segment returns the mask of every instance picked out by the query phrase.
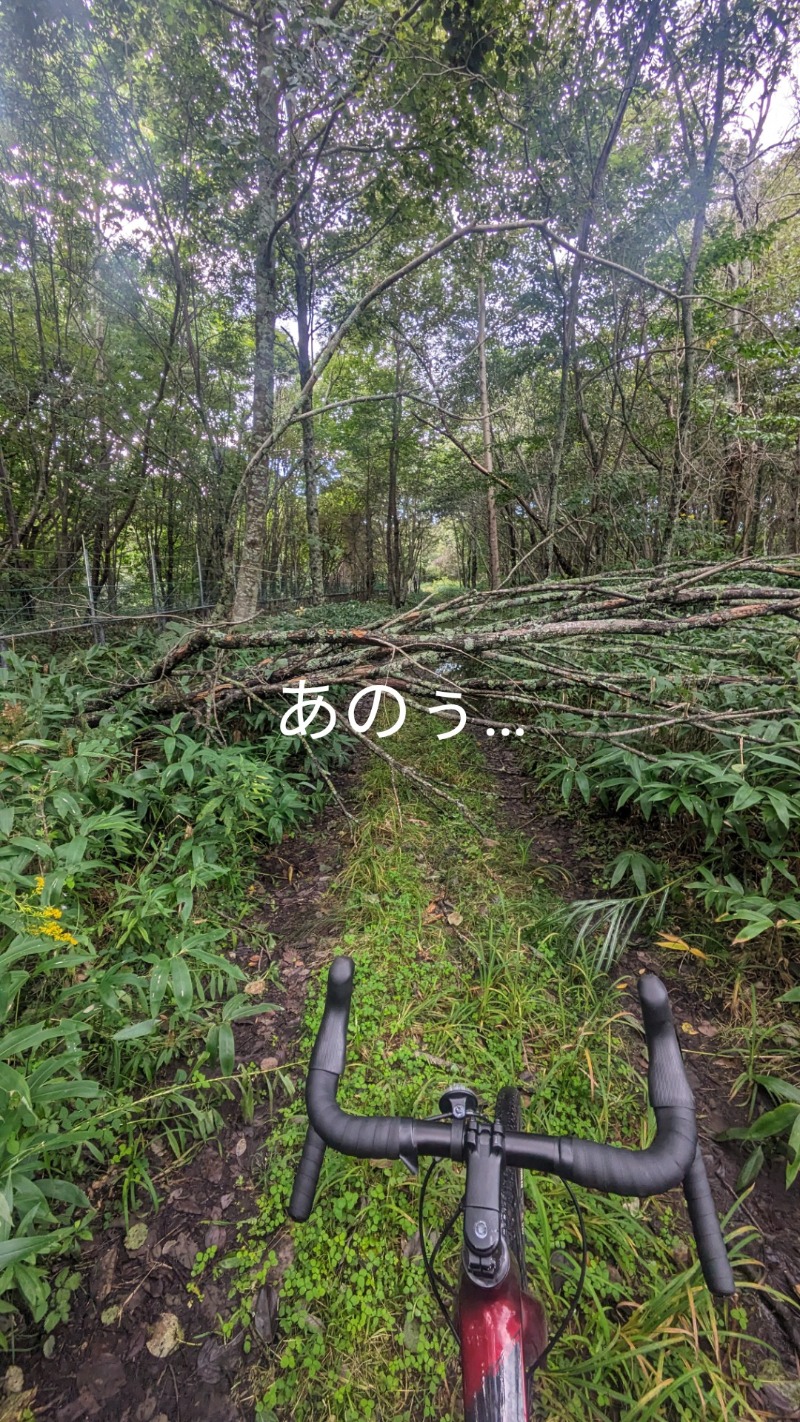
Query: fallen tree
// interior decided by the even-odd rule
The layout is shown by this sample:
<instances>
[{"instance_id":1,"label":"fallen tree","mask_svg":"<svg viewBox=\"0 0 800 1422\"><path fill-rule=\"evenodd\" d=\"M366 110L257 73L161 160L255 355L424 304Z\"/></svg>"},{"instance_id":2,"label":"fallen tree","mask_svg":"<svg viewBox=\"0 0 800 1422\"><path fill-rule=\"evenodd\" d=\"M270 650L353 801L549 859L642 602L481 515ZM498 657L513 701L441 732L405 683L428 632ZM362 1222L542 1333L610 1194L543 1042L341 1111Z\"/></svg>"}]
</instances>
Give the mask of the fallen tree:
<instances>
[{"instance_id":1,"label":"fallen tree","mask_svg":"<svg viewBox=\"0 0 800 1422\"><path fill-rule=\"evenodd\" d=\"M140 674L114 685L87 705L87 719L94 725L122 700L136 695L140 713L157 718L183 711L199 719L256 699L286 709L281 690L303 680L333 688L355 688L387 683L414 703L441 690L459 691L479 724L493 725L499 703L518 714L531 734L546 733L542 711L572 712L593 726L563 728L567 736L633 737L675 724L710 731L742 722L738 733L749 738L748 717L782 716L797 689L790 658L778 653L800 617L800 559L753 558L734 564L689 565L668 573L643 570L462 594L443 602L430 598L415 607L354 628L297 625L303 616L246 629L209 624L196 625ZM755 669L736 642L736 634L749 635L757 624L764 630L760 659L775 662ZM670 670L665 679L653 671L666 663ZM759 699L768 690L770 707Z\"/></svg>"}]
</instances>

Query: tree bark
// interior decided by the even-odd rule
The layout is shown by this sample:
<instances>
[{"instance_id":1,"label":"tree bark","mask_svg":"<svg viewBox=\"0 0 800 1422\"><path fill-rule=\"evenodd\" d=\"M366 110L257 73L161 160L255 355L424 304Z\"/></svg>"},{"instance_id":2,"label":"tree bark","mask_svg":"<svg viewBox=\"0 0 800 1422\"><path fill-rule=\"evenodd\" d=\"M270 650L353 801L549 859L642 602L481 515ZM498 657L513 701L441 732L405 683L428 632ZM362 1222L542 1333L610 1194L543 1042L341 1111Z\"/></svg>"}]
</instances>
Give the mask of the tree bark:
<instances>
[{"instance_id":1,"label":"tree bark","mask_svg":"<svg viewBox=\"0 0 800 1422\"><path fill-rule=\"evenodd\" d=\"M696 275L706 220L708 189L699 199L693 223L692 238L683 274L681 302L681 333L683 349L678 417L674 448L669 499L659 561L669 564L672 555L691 456L690 449L693 408L697 366L694 331L693 295Z\"/></svg>"},{"instance_id":2,"label":"tree bark","mask_svg":"<svg viewBox=\"0 0 800 1422\"><path fill-rule=\"evenodd\" d=\"M313 407L313 386L302 401L301 412L309 414L301 423L309 565L312 605L320 605L324 598L323 566L318 503L318 485L313 418L310 413ZM298 364L301 389L309 384L312 371L310 340L310 287L307 261L301 238L298 214L295 210L291 223L298 332Z\"/></svg>"},{"instance_id":3,"label":"tree bark","mask_svg":"<svg viewBox=\"0 0 800 1422\"><path fill-rule=\"evenodd\" d=\"M680 302L681 339L683 347L679 404L669 500L659 553L659 561L667 564L671 561L691 460L691 445L697 366L694 327L694 290L720 141L723 132L727 50L729 23L726 0L721 0L718 31L714 98L710 129L703 126L706 142L701 164L698 158L686 108L681 97L682 74L678 57L670 55L671 70L678 106L682 137L691 179L694 205L691 240L683 271Z\"/></svg>"},{"instance_id":4,"label":"tree bark","mask_svg":"<svg viewBox=\"0 0 800 1422\"><path fill-rule=\"evenodd\" d=\"M258 173L258 227L256 243L255 278L256 295L252 442L256 451L271 433L274 410L275 345L277 302L274 233L277 216L279 97L275 49L275 14L267 0L258 0L256 7L257 108L259 144ZM268 455L264 453L250 467L244 490L244 531L230 619L239 623L253 616L257 610L262 580L266 519L270 490L270 468Z\"/></svg>"},{"instance_id":5,"label":"tree bark","mask_svg":"<svg viewBox=\"0 0 800 1422\"><path fill-rule=\"evenodd\" d=\"M557 422L549 476L546 533L548 540L545 551L547 576L552 577L556 560L555 539L562 467L569 411L570 372L575 362L575 335L581 280L585 259L585 255L576 255L573 263L568 293L565 297L562 331L562 351ZM619 96L614 115L593 171L585 208L579 227L576 245L580 251L585 253L594 220L595 210L612 152L621 128L627 107L646 55L653 41L660 0L651 0L643 31L629 63L624 86Z\"/></svg>"},{"instance_id":6,"label":"tree bark","mask_svg":"<svg viewBox=\"0 0 800 1422\"><path fill-rule=\"evenodd\" d=\"M373 518L371 476L371 462L368 461L366 468L365 483L365 569L364 590L368 600L373 597L375 585L375 560Z\"/></svg>"},{"instance_id":7,"label":"tree bark","mask_svg":"<svg viewBox=\"0 0 800 1422\"><path fill-rule=\"evenodd\" d=\"M486 360L486 334L485 281L482 271L478 281L478 334L481 417L483 440L483 461L489 480L487 490L487 516L489 563L489 583L491 589L496 589L500 582L500 564L495 490L491 480L493 470L492 453L492 440Z\"/></svg>"},{"instance_id":8,"label":"tree bark","mask_svg":"<svg viewBox=\"0 0 800 1422\"><path fill-rule=\"evenodd\" d=\"M395 395L392 407L392 422L388 471L389 479L386 536L387 580L390 603L392 607L399 607L405 602L401 563L400 528L398 505L398 479L401 403L401 367L400 344L395 342Z\"/></svg>"}]
</instances>

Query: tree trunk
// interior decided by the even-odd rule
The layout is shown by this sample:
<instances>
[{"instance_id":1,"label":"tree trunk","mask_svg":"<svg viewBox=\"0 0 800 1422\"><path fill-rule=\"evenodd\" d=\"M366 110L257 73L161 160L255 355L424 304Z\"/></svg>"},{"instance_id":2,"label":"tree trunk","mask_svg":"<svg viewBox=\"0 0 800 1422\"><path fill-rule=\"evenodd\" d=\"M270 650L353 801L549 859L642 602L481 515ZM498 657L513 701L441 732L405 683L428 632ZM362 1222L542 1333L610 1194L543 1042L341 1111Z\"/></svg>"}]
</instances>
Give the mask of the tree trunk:
<instances>
[{"instance_id":1,"label":"tree trunk","mask_svg":"<svg viewBox=\"0 0 800 1422\"><path fill-rule=\"evenodd\" d=\"M546 530L548 541L545 551L547 577L552 576L556 559L555 538L562 466L569 410L569 379L575 356L575 330L584 257L576 256L573 262L568 295L565 295L562 331L562 352L557 423L548 484L548 500ZM586 204L577 235L577 247L582 251L586 250L593 223L596 203L604 181L609 161L645 57L653 41L659 8L659 0L651 0L642 33L629 63L624 87L619 97L613 118L593 171Z\"/></svg>"},{"instance_id":2,"label":"tree trunk","mask_svg":"<svg viewBox=\"0 0 800 1422\"><path fill-rule=\"evenodd\" d=\"M175 500L175 489L172 475L167 475L167 487L166 510L167 514L166 529L165 597L167 610L174 610L176 605L175 566L176 517Z\"/></svg>"},{"instance_id":3,"label":"tree trunk","mask_svg":"<svg viewBox=\"0 0 800 1422\"><path fill-rule=\"evenodd\" d=\"M800 433L798 433L795 443L795 448L792 463L792 479L790 484L791 510L788 522L787 535L787 552L795 554L800 551Z\"/></svg>"},{"instance_id":4,"label":"tree trunk","mask_svg":"<svg viewBox=\"0 0 800 1422\"><path fill-rule=\"evenodd\" d=\"M7 539L13 552L17 552L20 545L17 516L13 498L11 480L3 456L2 448L0 446L0 491L2 491L3 507L7 531Z\"/></svg>"},{"instance_id":5,"label":"tree trunk","mask_svg":"<svg viewBox=\"0 0 800 1422\"><path fill-rule=\"evenodd\" d=\"M317 469L316 465L314 424L312 413L314 392L310 392L301 405L301 413L307 416L301 423L311 597L312 605L319 605L324 599L322 548L319 522ZM312 367L310 344L310 295L307 262L301 239L297 211L292 218L293 255L298 331L298 363L300 384L302 389L311 377Z\"/></svg>"},{"instance_id":6,"label":"tree trunk","mask_svg":"<svg viewBox=\"0 0 800 1422\"><path fill-rule=\"evenodd\" d=\"M401 406L401 367L399 342L395 343L395 395L392 406L392 423L388 473L389 477L386 537L387 581L391 607L400 607L405 600L405 590L402 585L399 512L398 507L398 476Z\"/></svg>"},{"instance_id":7,"label":"tree trunk","mask_svg":"<svg viewBox=\"0 0 800 1422\"><path fill-rule=\"evenodd\" d=\"M679 99L679 113L683 143L689 165L694 203L694 213L690 246L684 266L681 290L681 331L683 348L679 405L669 500L658 560L668 564L671 559L690 466L694 398L697 368L694 328L694 290L720 141L724 125L724 104L726 88L726 65L729 18L724 0L720 10L720 24L718 29L713 114L710 130L704 126L705 148L701 165L696 155L695 140L689 129L686 110L680 101L681 71L676 57L671 57L673 84Z\"/></svg>"},{"instance_id":8,"label":"tree trunk","mask_svg":"<svg viewBox=\"0 0 800 1422\"><path fill-rule=\"evenodd\" d=\"M259 134L257 231L255 271L256 308L252 438L254 450L262 443L272 429L274 406L275 344L277 304L274 233L277 216L277 180L279 124L279 96L274 44L275 14L266 0L258 0L256 12L257 109ZM270 489L270 471L268 457L258 461L248 477L244 493L244 530L230 620L240 622L253 616L257 610L262 579L266 519Z\"/></svg>"},{"instance_id":9,"label":"tree trunk","mask_svg":"<svg viewBox=\"0 0 800 1422\"><path fill-rule=\"evenodd\" d=\"M504 509L509 555L509 569L512 574L512 583L517 584L519 580L519 575L513 572L519 559L516 524L515 522L516 506L515 500L511 500L504 505Z\"/></svg>"},{"instance_id":10,"label":"tree trunk","mask_svg":"<svg viewBox=\"0 0 800 1422\"><path fill-rule=\"evenodd\" d=\"M493 470L492 455L492 440L486 360L485 280L482 271L478 283L478 333L481 416L483 439L483 462L489 476L487 492L487 514L489 561L489 581L491 589L496 589L500 582L500 565L495 491L491 479Z\"/></svg>"},{"instance_id":11,"label":"tree trunk","mask_svg":"<svg viewBox=\"0 0 800 1422\"><path fill-rule=\"evenodd\" d=\"M694 336L694 308L693 297L696 274L705 226L708 196L706 191L695 214L690 248L684 268L681 302L681 332L683 349L678 417L673 457L671 487L659 561L669 563L672 555L690 462L690 446L692 427L692 418L697 366Z\"/></svg>"},{"instance_id":12,"label":"tree trunk","mask_svg":"<svg viewBox=\"0 0 800 1422\"><path fill-rule=\"evenodd\" d=\"M743 546L742 550L745 556L752 556L756 554L762 507L764 470L765 462L757 453L758 461L750 511L743 538Z\"/></svg>"},{"instance_id":13,"label":"tree trunk","mask_svg":"<svg viewBox=\"0 0 800 1422\"><path fill-rule=\"evenodd\" d=\"M369 462L366 469L365 496L365 568L364 589L367 599L373 598L375 586L375 561L371 477L371 467Z\"/></svg>"}]
</instances>

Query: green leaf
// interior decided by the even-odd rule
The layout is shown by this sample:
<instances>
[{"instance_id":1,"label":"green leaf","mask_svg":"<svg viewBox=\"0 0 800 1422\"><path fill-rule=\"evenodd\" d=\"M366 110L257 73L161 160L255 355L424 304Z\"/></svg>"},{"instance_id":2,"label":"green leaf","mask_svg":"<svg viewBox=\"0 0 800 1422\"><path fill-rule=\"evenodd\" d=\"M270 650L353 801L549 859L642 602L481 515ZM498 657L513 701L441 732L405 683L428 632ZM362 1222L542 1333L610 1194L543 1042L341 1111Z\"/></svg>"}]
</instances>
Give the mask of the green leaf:
<instances>
[{"instance_id":1,"label":"green leaf","mask_svg":"<svg viewBox=\"0 0 800 1422\"><path fill-rule=\"evenodd\" d=\"M769 1075L755 1075L753 1079L771 1095L778 1100L800 1103L800 1088L782 1079Z\"/></svg>"},{"instance_id":2,"label":"green leaf","mask_svg":"<svg viewBox=\"0 0 800 1422\"><path fill-rule=\"evenodd\" d=\"M721 1140L762 1140L782 1133L792 1128L800 1111L800 1106L794 1103L785 1103L765 1113L749 1126L730 1128L717 1137Z\"/></svg>"},{"instance_id":3,"label":"green leaf","mask_svg":"<svg viewBox=\"0 0 800 1422\"><path fill-rule=\"evenodd\" d=\"M777 999L778 1002L791 1004L800 1003L800 985L797 985Z\"/></svg>"},{"instance_id":4,"label":"green leaf","mask_svg":"<svg viewBox=\"0 0 800 1422\"><path fill-rule=\"evenodd\" d=\"M167 960L156 964L151 973L150 978L149 1003L151 1014L155 1017L161 1006L170 977L170 964Z\"/></svg>"},{"instance_id":5,"label":"green leaf","mask_svg":"<svg viewBox=\"0 0 800 1422\"><path fill-rule=\"evenodd\" d=\"M14 808L5 807L0 810L0 832L4 835L10 836L12 832L15 815Z\"/></svg>"},{"instance_id":6,"label":"green leaf","mask_svg":"<svg viewBox=\"0 0 800 1422\"><path fill-rule=\"evenodd\" d=\"M34 1047L38 1046L44 1041L69 1035L69 1030L63 1023L60 1027L45 1028L38 1024L30 1024L13 1030L0 1039L0 1060L15 1056Z\"/></svg>"},{"instance_id":7,"label":"green leaf","mask_svg":"<svg viewBox=\"0 0 800 1422\"><path fill-rule=\"evenodd\" d=\"M45 1235L33 1236L21 1236L5 1241L0 1241L0 1270L14 1262L51 1248L66 1234L67 1230L55 1230Z\"/></svg>"},{"instance_id":8,"label":"green leaf","mask_svg":"<svg viewBox=\"0 0 800 1422\"><path fill-rule=\"evenodd\" d=\"M72 867L76 866L84 859L88 845L88 839L82 835L76 835L68 842L58 847L57 856L67 865Z\"/></svg>"},{"instance_id":9,"label":"green leaf","mask_svg":"<svg viewBox=\"0 0 800 1422\"><path fill-rule=\"evenodd\" d=\"M171 978L176 1001L180 1009L185 1012L190 1009L193 998L193 991L191 977L186 961L182 956L177 955L171 959Z\"/></svg>"},{"instance_id":10,"label":"green leaf","mask_svg":"<svg viewBox=\"0 0 800 1422\"><path fill-rule=\"evenodd\" d=\"M59 818L64 819L71 815L79 818L81 813L80 808L74 796L64 790L56 790L51 797L51 802Z\"/></svg>"},{"instance_id":11,"label":"green leaf","mask_svg":"<svg viewBox=\"0 0 800 1422\"><path fill-rule=\"evenodd\" d=\"M90 1201L84 1192L77 1186L70 1181L58 1179L39 1179L37 1183L43 1194L49 1199L57 1200L77 1207L90 1208Z\"/></svg>"},{"instance_id":12,"label":"green leaf","mask_svg":"<svg viewBox=\"0 0 800 1422\"><path fill-rule=\"evenodd\" d=\"M151 1034L159 1025L159 1018L151 1018L131 1024L114 1033L112 1037L113 1041L127 1041L141 1038Z\"/></svg>"},{"instance_id":13,"label":"green leaf","mask_svg":"<svg viewBox=\"0 0 800 1422\"><path fill-rule=\"evenodd\" d=\"M219 1027L218 1036L218 1052L221 1069L225 1075L233 1075L235 1059L235 1046L233 1030L229 1022L222 1022Z\"/></svg>"},{"instance_id":14,"label":"green leaf","mask_svg":"<svg viewBox=\"0 0 800 1422\"><path fill-rule=\"evenodd\" d=\"M759 1145L748 1157L739 1174L734 1187L737 1192L746 1190L756 1179L764 1163L764 1149Z\"/></svg>"},{"instance_id":15,"label":"green leaf","mask_svg":"<svg viewBox=\"0 0 800 1422\"><path fill-rule=\"evenodd\" d=\"M744 782L737 790L730 805L730 811L732 812L744 810L761 801L763 797L762 792L756 788Z\"/></svg>"},{"instance_id":16,"label":"green leaf","mask_svg":"<svg viewBox=\"0 0 800 1422\"><path fill-rule=\"evenodd\" d=\"M17 835L10 842L12 847L19 847L27 850L37 855L44 860L52 858L54 853L53 847L44 841L36 840L24 835Z\"/></svg>"},{"instance_id":17,"label":"green leaf","mask_svg":"<svg viewBox=\"0 0 800 1422\"><path fill-rule=\"evenodd\" d=\"M732 941L735 945L744 943L753 939L770 930L774 927L772 920L759 917L754 919L738 932L736 936Z\"/></svg>"},{"instance_id":18,"label":"green leaf","mask_svg":"<svg viewBox=\"0 0 800 1422\"><path fill-rule=\"evenodd\" d=\"M26 1078L5 1063L0 1062L0 1090L10 1093L14 1092L32 1109L29 1087Z\"/></svg>"},{"instance_id":19,"label":"green leaf","mask_svg":"<svg viewBox=\"0 0 800 1422\"><path fill-rule=\"evenodd\" d=\"M800 1112L798 1114L789 1136L787 1150L786 1189L791 1186L800 1170Z\"/></svg>"},{"instance_id":20,"label":"green leaf","mask_svg":"<svg viewBox=\"0 0 800 1422\"><path fill-rule=\"evenodd\" d=\"M403 1329L403 1342L406 1349L413 1353L417 1353L419 1349L421 1336L421 1322L409 1312L406 1318Z\"/></svg>"},{"instance_id":21,"label":"green leaf","mask_svg":"<svg viewBox=\"0 0 800 1422\"><path fill-rule=\"evenodd\" d=\"M267 1012L281 1010L279 1005L268 1002L254 1003L246 1000L242 994L238 994L224 1005L222 1013L222 1020L229 1022L241 1021Z\"/></svg>"}]
</instances>

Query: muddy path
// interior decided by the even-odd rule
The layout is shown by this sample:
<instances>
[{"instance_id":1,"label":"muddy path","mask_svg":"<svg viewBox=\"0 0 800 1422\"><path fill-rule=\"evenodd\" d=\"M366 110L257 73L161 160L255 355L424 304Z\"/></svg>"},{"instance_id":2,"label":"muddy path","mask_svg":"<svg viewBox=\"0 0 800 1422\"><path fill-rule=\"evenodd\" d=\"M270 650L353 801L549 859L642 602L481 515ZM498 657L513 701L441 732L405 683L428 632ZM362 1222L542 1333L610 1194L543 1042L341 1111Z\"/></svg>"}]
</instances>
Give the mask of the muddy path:
<instances>
[{"instance_id":1,"label":"muddy path","mask_svg":"<svg viewBox=\"0 0 800 1422\"><path fill-rule=\"evenodd\" d=\"M200 1298L188 1290L196 1255L212 1246L231 1249L241 1221L254 1215L260 1168L269 1145L270 1118L287 1099L280 1085L280 1071L297 1076L296 1048L309 976L333 954L336 928L326 905L326 894L346 855L350 835L341 809L331 802L315 821L259 861L252 889L253 913L242 925L234 957L252 982L264 981L264 996L277 1009L235 1025L236 1063L255 1064L273 1081L272 1099L258 1099L248 1124L237 1101L220 1108L225 1124L218 1137L202 1146L185 1165L168 1164L166 1147L154 1140L149 1158L161 1205L131 1214L127 1233L112 1176L93 1196L102 1216L78 1266L84 1278L74 1297L69 1323L56 1331L54 1353L45 1359L38 1339L16 1353L26 1390L35 1388L34 1417L63 1422L253 1422L254 1402L248 1388L248 1360L242 1329L224 1327L233 1307L223 1286L204 1280ZM336 776L336 790L346 803L353 797L358 765ZM266 1331L273 1327L274 1291L267 1287L256 1316ZM247 922L258 927L257 942L272 934L274 946L254 952ZM168 1347L176 1319L186 1344Z\"/></svg>"}]
</instances>

